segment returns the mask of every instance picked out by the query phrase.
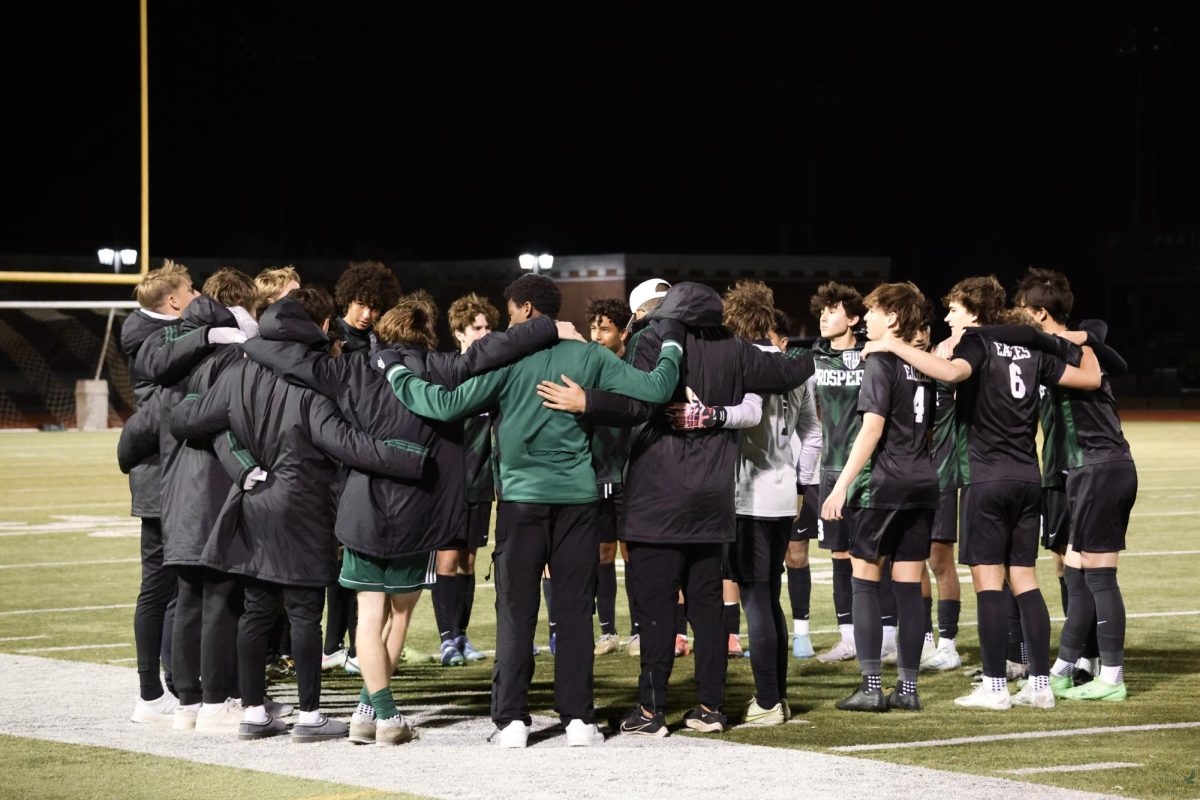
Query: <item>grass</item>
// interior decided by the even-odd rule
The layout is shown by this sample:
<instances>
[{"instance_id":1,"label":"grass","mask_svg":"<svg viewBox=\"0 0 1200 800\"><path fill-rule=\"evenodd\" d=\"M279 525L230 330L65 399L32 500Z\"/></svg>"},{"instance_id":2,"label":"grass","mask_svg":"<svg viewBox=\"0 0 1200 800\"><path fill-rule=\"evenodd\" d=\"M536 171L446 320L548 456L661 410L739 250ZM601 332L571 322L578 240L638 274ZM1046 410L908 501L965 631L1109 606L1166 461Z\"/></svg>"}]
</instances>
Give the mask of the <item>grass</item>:
<instances>
[{"instance_id":1,"label":"grass","mask_svg":"<svg viewBox=\"0 0 1200 800\"><path fill-rule=\"evenodd\" d=\"M1200 697L1200 601L1197 596L1200 548L1192 534L1200 511L1200 467L1193 458L1200 449L1200 426L1181 422L1135 422L1125 425L1138 462L1141 486L1130 534L1131 551L1121 559L1121 585L1130 612L1126 658L1131 700L1123 704L1062 703L1053 712L1018 709L1002 714L959 710L950 701L970 687L960 672L922 676L920 689L927 709L920 714L858 715L835 711L832 704L856 685L856 665L792 661L789 690L792 706L809 723L765 729L732 729L726 740L784 748L820 750L850 745L900 743L1010 733L1019 737L997 742L862 751L854 757L994 776L1013 768L1123 762L1141 766L1079 772L1038 773L1019 778L1034 783L1143 797L1196 797L1198 729L1098 733L1060 738L1029 738L1039 732L1200 721L1194 698ZM136 521L128 518L127 485L114 464L115 434L0 434L0 650L91 662L132 665L132 608L138 580ZM16 773L41 776L14 796L63 797L124 793L123 770L88 771L88 791L68 782L44 781L60 766L98 761L99 749L2 738L0 750L4 763L26 765ZM487 716L490 662L455 669L408 663L393 684L399 706L448 705L463 714ZM623 654L596 658L596 704L607 717L623 712L634 700L638 663ZM818 649L834 643L828 561L814 558L813 626ZM481 649L494 646L493 596L485 578L490 554L481 553L472 638ZM277 797L382 795L275 776L254 774ZM730 661L727 706L735 722L754 692L749 660ZM676 724L693 700L691 658L677 661L667 721ZM347 713L360 685L356 676L327 672L326 691L330 711ZM531 698L534 713L552 714L553 658L538 658ZM427 599L420 601L409 639L410 648L433 653L438 640ZM972 664L978 664L973 602L964 602L960 649ZM1041 560L1039 572L1053 617L1061 617L1057 586L1048 558ZM20 534L25 526L48 526L66 516L90 517L67 531ZM242 771L172 762L171 769L213 770L205 785L225 786L224 774L245 775ZM120 757L152 778L163 759L122 753ZM84 606L119 606L82 611L22 614L10 612ZM13 569L10 565L86 561L117 562ZM627 627L623 592L619 592L618 621Z\"/></svg>"}]
</instances>

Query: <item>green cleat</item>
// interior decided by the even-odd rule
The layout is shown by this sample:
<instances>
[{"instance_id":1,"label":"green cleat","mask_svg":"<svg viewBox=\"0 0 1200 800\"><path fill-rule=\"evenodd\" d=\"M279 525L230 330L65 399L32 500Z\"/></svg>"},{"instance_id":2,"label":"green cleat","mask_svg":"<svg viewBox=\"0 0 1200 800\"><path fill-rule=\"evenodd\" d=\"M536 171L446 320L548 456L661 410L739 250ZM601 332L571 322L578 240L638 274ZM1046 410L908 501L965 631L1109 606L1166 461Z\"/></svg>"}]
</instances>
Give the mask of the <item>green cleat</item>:
<instances>
[{"instance_id":1,"label":"green cleat","mask_svg":"<svg viewBox=\"0 0 1200 800\"><path fill-rule=\"evenodd\" d=\"M1049 684L1055 698L1065 697L1065 692L1073 687L1073 680L1071 675L1051 675L1049 678Z\"/></svg>"},{"instance_id":2,"label":"green cleat","mask_svg":"<svg viewBox=\"0 0 1200 800\"><path fill-rule=\"evenodd\" d=\"M1124 682L1113 684L1099 678L1094 678L1091 682L1068 689L1062 692L1061 697L1070 700L1095 700L1115 702L1125 701L1127 697L1127 690Z\"/></svg>"}]
</instances>

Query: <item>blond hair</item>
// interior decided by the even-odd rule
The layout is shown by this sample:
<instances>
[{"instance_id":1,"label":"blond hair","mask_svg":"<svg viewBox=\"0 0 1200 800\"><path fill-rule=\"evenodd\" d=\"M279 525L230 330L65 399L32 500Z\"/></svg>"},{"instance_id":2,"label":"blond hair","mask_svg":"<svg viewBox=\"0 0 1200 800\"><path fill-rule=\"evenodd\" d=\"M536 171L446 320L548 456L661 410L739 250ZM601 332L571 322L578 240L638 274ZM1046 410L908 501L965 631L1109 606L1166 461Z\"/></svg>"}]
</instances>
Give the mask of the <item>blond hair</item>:
<instances>
[{"instance_id":1,"label":"blond hair","mask_svg":"<svg viewBox=\"0 0 1200 800\"><path fill-rule=\"evenodd\" d=\"M190 286L191 278L187 268L183 265L168 259L161 268L148 271L133 290L134 298L143 309L155 310L162 306L169 296L186 284Z\"/></svg>"},{"instance_id":2,"label":"blond hair","mask_svg":"<svg viewBox=\"0 0 1200 800\"><path fill-rule=\"evenodd\" d=\"M292 281L301 284L300 275L293 266L289 265L277 268L267 268L261 271L254 279L257 295L257 307L259 313L273 302L278 299L285 288Z\"/></svg>"}]
</instances>

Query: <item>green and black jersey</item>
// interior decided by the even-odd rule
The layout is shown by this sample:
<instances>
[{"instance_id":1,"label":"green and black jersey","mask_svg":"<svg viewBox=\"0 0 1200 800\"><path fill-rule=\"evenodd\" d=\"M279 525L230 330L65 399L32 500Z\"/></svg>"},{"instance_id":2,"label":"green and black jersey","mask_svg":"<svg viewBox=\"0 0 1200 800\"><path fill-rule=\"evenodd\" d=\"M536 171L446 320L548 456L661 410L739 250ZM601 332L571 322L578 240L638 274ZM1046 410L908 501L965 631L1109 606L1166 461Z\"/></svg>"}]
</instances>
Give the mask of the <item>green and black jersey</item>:
<instances>
[{"instance_id":1,"label":"green and black jersey","mask_svg":"<svg viewBox=\"0 0 1200 800\"><path fill-rule=\"evenodd\" d=\"M1132 461L1132 456L1128 443L1123 434L1109 378L1104 376L1100 387L1093 391L1060 388L1054 390L1062 399L1055 407L1059 412L1057 423L1061 425L1065 468L1070 469L1111 461Z\"/></svg>"},{"instance_id":2,"label":"green and black jersey","mask_svg":"<svg viewBox=\"0 0 1200 800\"><path fill-rule=\"evenodd\" d=\"M1060 488L1065 487L1067 464L1067 446L1066 437L1067 425L1064 417L1070 415L1069 404L1064 396L1063 391L1055 387L1039 386L1039 417L1042 434L1041 455L1042 488Z\"/></svg>"},{"instance_id":3,"label":"green and black jersey","mask_svg":"<svg viewBox=\"0 0 1200 800\"><path fill-rule=\"evenodd\" d=\"M495 496L493 463L492 418L488 411L463 419L463 447L466 502L471 503L491 502Z\"/></svg>"},{"instance_id":4,"label":"green and black jersey","mask_svg":"<svg viewBox=\"0 0 1200 800\"><path fill-rule=\"evenodd\" d=\"M630 427L595 426L592 431L591 448L593 465L596 475L598 485L622 483L624 470L629 454L632 432L637 429Z\"/></svg>"},{"instance_id":5,"label":"green and black jersey","mask_svg":"<svg viewBox=\"0 0 1200 800\"><path fill-rule=\"evenodd\" d=\"M823 439L820 464L822 475L822 502L836 480L847 460L854 441L861 427L861 417L858 411L858 397L863 378L865 363L861 357L862 342L858 340L852 348L837 350L831 347L829 339L819 339L812 350L814 361L814 386Z\"/></svg>"},{"instance_id":6,"label":"green and black jersey","mask_svg":"<svg viewBox=\"0 0 1200 800\"><path fill-rule=\"evenodd\" d=\"M955 397L955 385L942 381L933 381L933 393L935 400L932 423L930 448L938 479L939 491L945 491L958 487L960 480L956 450Z\"/></svg>"}]
</instances>

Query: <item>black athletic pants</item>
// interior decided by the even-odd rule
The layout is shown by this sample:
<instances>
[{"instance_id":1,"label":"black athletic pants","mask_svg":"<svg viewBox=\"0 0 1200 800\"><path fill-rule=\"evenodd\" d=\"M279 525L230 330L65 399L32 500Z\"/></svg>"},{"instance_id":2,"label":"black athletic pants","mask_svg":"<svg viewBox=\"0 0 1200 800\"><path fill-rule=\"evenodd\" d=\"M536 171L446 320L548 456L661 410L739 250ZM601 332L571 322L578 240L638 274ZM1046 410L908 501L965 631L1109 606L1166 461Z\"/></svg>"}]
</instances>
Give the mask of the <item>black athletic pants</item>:
<instances>
[{"instance_id":1,"label":"black athletic pants","mask_svg":"<svg viewBox=\"0 0 1200 800\"><path fill-rule=\"evenodd\" d=\"M178 575L178 593L173 634L173 665L174 679L180 703L187 706L199 702L219 704L227 698L240 696L237 680L237 623L241 608L241 595L236 577L200 566L181 566L176 568Z\"/></svg>"},{"instance_id":2,"label":"black athletic pants","mask_svg":"<svg viewBox=\"0 0 1200 800\"><path fill-rule=\"evenodd\" d=\"M141 582L134 614L134 631L138 670L140 695L143 700L153 700L162 696L163 690L159 675L164 641L170 634L164 631L164 619L168 605L175 596L177 586L174 568L163 566L163 542L160 518L141 518Z\"/></svg>"},{"instance_id":3,"label":"black athletic pants","mask_svg":"<svg viewBox=\"0 0 1200 800\"><path fill-rule=\"evenodd\" d=\"M325 596L325 587L305 587L283 586L253 579L243 581L245 609L238 627L238 671L243 706L248 707L262 705L265 697L265 663L269 635L274 624L277 601L281 594L291 627L291 654L295 663L299 697L299 711L315 711L319 709L321 685L321 619Z\"/></svg>"},{"instance_id":4,"label":"black athletic pants","mask_svg":"<svg viewBox=\"0 0 1200 800\"><path fill-rule=\"evenodd\" d=\"M727 641L722 594L722 544L669 545L628 541L629 562L626 574L638 607L641 645L641 674L639 680L639 702L647 711L666 711L668 685L674 663L675 617L678 591L682 588L686 601L686 614L695 635L695 677L699 702L712 709L720 708L724 700L727 662Z\"/></svg>"},{"instance_id":5,"label":"black athletic pants","mask_svg":"<svg viewBox=\"0 0 1200 800\"><path fill-rule=\"evenodd\" d=\"M533 673L532 648L540 601L540 584L544 567L549 564L554 600L554 616L557 626L554 684L555 708L564 723L573 719L594 720L592 614L597 577L598 541L595 504L563 505L498 502L496 540L493 556L496 594L497 644L493 676L491 716L499 728L516 719L529 725L528 695Z\"/></svg>"}]
</instances>

